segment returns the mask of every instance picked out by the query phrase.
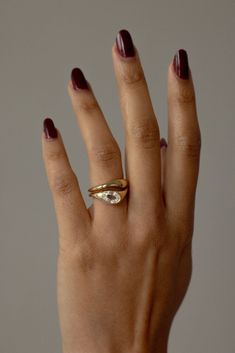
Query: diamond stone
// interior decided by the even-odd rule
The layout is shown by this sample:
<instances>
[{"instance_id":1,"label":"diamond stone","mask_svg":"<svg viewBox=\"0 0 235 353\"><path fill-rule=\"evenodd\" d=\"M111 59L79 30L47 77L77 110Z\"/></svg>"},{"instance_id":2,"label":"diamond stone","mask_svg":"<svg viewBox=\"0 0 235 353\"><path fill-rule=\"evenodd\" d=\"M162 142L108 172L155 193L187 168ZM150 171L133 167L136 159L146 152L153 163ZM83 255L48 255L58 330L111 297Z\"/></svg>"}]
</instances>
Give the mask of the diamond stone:
<instances>
[{"instance_id":1,"label":"diamond stone","mask_svg":"<svg viewBox=\"0 0 235 353\"><path fill-rule=\"evenodd\" d=\"M106 202L108 203L115 204L121 201L121 197L118 192L109 190L111 191L106 191L100 192L95 194L97 198L102 199Z\"/></svg>"}]
</instances>

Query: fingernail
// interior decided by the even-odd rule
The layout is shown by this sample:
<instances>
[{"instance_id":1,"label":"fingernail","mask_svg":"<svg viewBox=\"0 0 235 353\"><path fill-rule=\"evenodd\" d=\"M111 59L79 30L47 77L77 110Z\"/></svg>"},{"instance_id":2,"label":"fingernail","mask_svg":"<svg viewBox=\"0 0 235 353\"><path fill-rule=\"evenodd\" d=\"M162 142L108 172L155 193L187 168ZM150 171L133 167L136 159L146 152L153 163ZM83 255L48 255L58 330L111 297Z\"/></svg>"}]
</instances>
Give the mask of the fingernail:
<instances>
[{"instance_id":1,"label":"fingernail","mask_svg":"<svg viewBox=\"0 0 235 353\"><path fill-rule=\"evenodd\" d=\"M187 52L183 49L179 49L177 53L175 54L173 62L174 69L176 74L182 79L188 79L189 77L189 72L188 57Z\"/></svg>"},{"instance_id":2,"label":"fingernail","mask_svg":"<svg viewBox=\"0 0 235 353\"><path fill-rule=\"evenodd\" d=\"M160 141L160 148L165 147L167 147L167 143L165 139L166 138L161 138Z\"/></svg>"},{"instance_id":3,"label":"fingernail","mask_svg":"<svg viewBox=\"0 0 235 353\"><path fill-rule=\"evenodd\" d=\"M82 71L78 68L74 68L71 73L71 78L73 86L73 87L75 90L80 89L88 89L88 84L86 79Z\"/></svg>"},{"instance_id":4,"label":"fingernail","mask_svg":"<svg viewBox=\"0 0 235 353\"><path fill-rule=\"evenodd\" d=\"M50 118L45 118L43 124L44 128L44 132L47 139L56 138L57 136L57 130L54 125L53 120Z\"/></svg>"},{"instance_id":5,"label":"fingernail","mask_svg":"<svg viewBox=\"0 0 235 353\"><path fill-rule=\"evenodd\" d=\"M118 51L122 57L131 57L135 56L135 50L132 39L130 33L126 30L124 29L119 31L116 37L116 43Z\"/></svg>"}]
</instances>

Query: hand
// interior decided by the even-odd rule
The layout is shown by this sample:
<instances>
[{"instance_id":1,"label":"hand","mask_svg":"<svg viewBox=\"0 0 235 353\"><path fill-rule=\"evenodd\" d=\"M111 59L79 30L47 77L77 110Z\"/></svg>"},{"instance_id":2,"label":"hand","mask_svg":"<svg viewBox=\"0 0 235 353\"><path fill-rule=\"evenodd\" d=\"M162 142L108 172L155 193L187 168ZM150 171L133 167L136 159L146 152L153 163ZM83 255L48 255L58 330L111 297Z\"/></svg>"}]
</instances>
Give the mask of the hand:
<instances>
[{"instance_id":1,"label":"hand","mask_svg":"<svg viewBox=\"0 0 235 353\"><path fill-rule=\"evenodd\" d=\"M71 167L63 144L61 135L50 118L44 119L44 132L42 136L43 155L50 188L52 192L58 224L59 241L58 254L58 306L63 349L64 353L126 353L167 352L167 343L173 319L184 297L190 281L192 268L191 250L194 218L195 195L199 169L200 147L200 132L196 109L195 95L191 72L188 66L187 53L183 50L178 51L168 68L168 145L160 136L159 129L138 53L127 30L123 30L118 33L116 41L112 47L112 55L125 131L125 161L126 177L129 181L129 192L122 202L116 205L110 205L100 200L93 199L93 205L87 209L79 187L78 181ZM90 187L117 178L124 178L120 149L109 128L90 85L79 68L74 68L68 84L68 90L77 119L86 147L89 160L90 176Z\"/></svg>"}]
</instances>

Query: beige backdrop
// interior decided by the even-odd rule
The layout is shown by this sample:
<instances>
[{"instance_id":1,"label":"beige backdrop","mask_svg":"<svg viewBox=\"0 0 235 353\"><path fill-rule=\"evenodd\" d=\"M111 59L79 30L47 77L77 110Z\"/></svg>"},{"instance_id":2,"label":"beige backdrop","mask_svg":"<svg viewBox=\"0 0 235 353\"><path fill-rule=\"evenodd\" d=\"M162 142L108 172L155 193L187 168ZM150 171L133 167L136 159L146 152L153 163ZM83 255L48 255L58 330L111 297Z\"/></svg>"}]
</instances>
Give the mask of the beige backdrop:
<instances>
[{"instance_id":1,"label":"beige backdrop","mask_svg":"<svg viewBox=\"0 0 235 353\"><path fill-rule=\"evenodd\" d=\"M61 348L56 303L56 276L57 230L55 216L42 161L40 140L43 118L47 115L52 116L62 133L73 166L78 176L88 206L90 202L86 191L88 187L88 166L86 154L67 94L67 82L72 68L79 65L92 85L114 134L123 149L123 132L111 56L111 46L118 30L125 28L129 30L141 56L155 109L158 117L162 135L166 137L167 117L166 94L167 67L176 50L182 48L187 49L197 95L198 112L202 135L202 154L197 196L195 227L193 245L193 275L187 295L173 323L169 344L169 353L235 353L235 317L234 302L235 296L234 273L235 258L234 211L235 202L234 187L235 122L234 105L235 70L234 27L235 1L175 0L110 1L0 0L0 60L1 64L0 87L1 93L0 116L0 225L1 229L0 246L0 353L61 353Z\"/></svg>"}]
</instances>

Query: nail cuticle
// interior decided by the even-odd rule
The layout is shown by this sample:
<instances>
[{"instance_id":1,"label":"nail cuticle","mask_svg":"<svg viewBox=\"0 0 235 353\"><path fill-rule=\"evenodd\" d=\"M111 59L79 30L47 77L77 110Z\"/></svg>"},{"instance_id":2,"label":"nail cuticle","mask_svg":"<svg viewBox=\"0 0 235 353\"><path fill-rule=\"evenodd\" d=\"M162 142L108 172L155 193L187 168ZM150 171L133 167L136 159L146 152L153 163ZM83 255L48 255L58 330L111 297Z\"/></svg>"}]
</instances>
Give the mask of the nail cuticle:
<instances>
[{"instance_id":1,"label":"nail cuticle","mask_svg":"<svg viewBox=\"0 0 235 353\"><path fill-rule=\"evenodd\" d=\"M187 80L189 79L189 71L188 56L186 50L182 49L179 49L175 55L174 54L173 65L174 71L178 77L182 79Z\"/></svg>"},{"instance_id":2,"label":"nail cuticle","mask_svg":"<svg viewBox=\"0 0 235 353\"><path fill-rule=\"evenodd\" d=\"M167 147L168 145L166 140L164 139L166 138L161 138L160 141L160 148Z\"/></svg>"},{"instance_id":3,"label":"nail cuticle","mask_svg":"<svg viewBox=\"0 0 235 353\"><path fill-rule=\"evenodd\" d=\"M118 56L120 61L126 62L130 61L129 62L135 61L136 59L136 53L134 56L126 57L121 55L117 46L117 43L115 46L115 50Z\"/></svg>"},{"instance_id":4,"label":"nail cuticle","mask_svg":"<svg viewBox=\"0 0 235 353\"><path fill-rule=\"evenodd\" d=\"M52 119L48 117L44 119L43 123L43 127L44 135L47 140L52 139L58 138L57 137L58 135L57 130Z\"/></svg>"},{"instance_id":5,"label":"nail cuticle","mask_svg":"<svg viewBox=\"0 0 235 353\"><path fill-rule=\"evenodd\" d=\"M88 83L81 69L79 68L74 68L71 72L71 79L74 90L83 89L89 89Z\"/></svg>"},{"instance_id":6,"label":"nail cuticle","mask_svg":"<svg viewBox=\"0 0 235 353\"><path fill-rule=\"evenodd\" d=\"M127 30L123 29L119 31L116 37L116 47L119 54L124 58L131 58L136 56L135 48L133 42L132 38L130 34Z\"/></svg>"}]
</instances>

